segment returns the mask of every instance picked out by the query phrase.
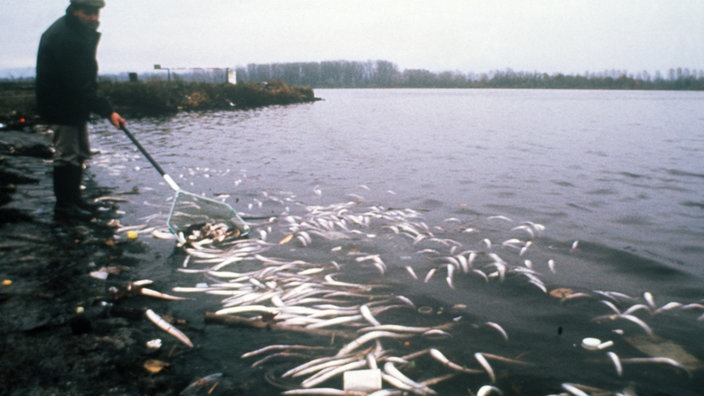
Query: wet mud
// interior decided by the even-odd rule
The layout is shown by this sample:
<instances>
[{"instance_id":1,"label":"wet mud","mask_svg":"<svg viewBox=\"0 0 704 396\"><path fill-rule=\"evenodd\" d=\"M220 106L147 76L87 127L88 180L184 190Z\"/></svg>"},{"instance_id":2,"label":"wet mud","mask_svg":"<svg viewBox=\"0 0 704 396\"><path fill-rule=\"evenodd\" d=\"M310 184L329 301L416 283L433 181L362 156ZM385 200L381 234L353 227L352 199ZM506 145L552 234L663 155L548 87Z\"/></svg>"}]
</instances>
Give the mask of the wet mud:
<instances>
[{"instance_id":1,"label":"wet mud","mask_svg":"<svg viewBox=\"0 0 704 396\"><path fill-rule=\"evenodd\" d=\"M171 340L145 318L146 297L121 293L131 281L129 269L141 263L130 251L140 247L117 237L110 221L120 217L119 207L115 204L105 207L93 221L81 223L58 223L54 220L49 137L36 128L27 128L22 131L0 131L0 282L0 395L114 395L237 394L238 385L221 382L216 388L211 381L203 381L204 386L188 386L196 380L188 369L187 358L192 349ZM84 197L93 198L107 194L108 190L94 184L87 170L84 182ZM169 339L160 350L147 349L144 342L154 338ZM108 280L95 278L95 273L107 270L112 274Z\"/></svg>"}]
</instances>

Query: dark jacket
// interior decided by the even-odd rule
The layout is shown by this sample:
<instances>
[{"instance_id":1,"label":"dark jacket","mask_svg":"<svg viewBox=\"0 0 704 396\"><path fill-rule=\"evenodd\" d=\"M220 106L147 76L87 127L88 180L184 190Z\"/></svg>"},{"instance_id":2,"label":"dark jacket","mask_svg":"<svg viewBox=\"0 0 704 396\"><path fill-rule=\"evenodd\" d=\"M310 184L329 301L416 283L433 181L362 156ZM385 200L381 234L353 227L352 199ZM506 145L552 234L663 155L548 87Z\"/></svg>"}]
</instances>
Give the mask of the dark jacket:
<instances>
[{"instance_id":1,"label":"dark jacket","mask_svg":"<svg viewBox=\"0 0 704 396\"><path fill-rule=\"evenodd\" d=\"M68 13L57 20L42 35L38 51L36 70L36 97L39 114L46 121L53 124L80 125L89 120L90 113L96 113L103 117L108 117L114 111L108 100L97 95L97 79L98 67L96 57L97 46L100 38L100 33L84 27L77 18Z\"/></svg>"}]
</instances>

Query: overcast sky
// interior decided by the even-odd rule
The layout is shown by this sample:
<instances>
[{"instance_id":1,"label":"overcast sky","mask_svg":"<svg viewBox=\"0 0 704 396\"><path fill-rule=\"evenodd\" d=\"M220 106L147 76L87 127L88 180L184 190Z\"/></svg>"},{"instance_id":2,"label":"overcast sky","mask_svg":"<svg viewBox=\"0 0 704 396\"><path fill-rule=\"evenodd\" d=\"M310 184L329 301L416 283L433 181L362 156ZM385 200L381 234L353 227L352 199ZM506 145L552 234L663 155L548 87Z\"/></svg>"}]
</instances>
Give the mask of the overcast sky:
<instances>
[{"instance_id":1,"label":"overcast sky","mask_svg":"<svg viewBox=\"0 0 704 396\"><path fill-rule=\"evenodd\" d=\"M340 60L364 61L381 59L393 62L402 70L417 68L438 71L482 72L510 68L516 71L579 73L617 69L631 72L665 70L676 67L704 70L704 0L329 0L107 0L107 6L102 10L100 30L103 34L98 54L102 72L145 71L158 64L168 67L230 67L258 63ZM43 30L64 12L69 0L0 0L3 29L0 38L0 69L34 67L38 40Z\"/></svg>"}]
</instances>

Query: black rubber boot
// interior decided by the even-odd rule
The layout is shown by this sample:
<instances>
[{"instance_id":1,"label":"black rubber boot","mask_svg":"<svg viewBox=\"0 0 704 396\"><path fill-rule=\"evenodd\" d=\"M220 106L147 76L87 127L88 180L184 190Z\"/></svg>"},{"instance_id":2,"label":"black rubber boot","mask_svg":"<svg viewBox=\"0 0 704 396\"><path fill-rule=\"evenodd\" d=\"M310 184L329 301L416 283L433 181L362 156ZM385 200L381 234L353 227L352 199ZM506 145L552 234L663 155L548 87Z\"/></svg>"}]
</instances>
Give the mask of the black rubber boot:
<instances>
[{"instance_id":1,"label":"black rubber boot","mask_svg":"<svg viewBox=\"0 0 704 396\"><path fill-rule=\"evenodd\" d=\"M74 202L76 206L83 210L95 213L99 211L100 207L99 205L91 203L83 199L81 196L80 186L81 186L83 172L83 168L79 167L71 166L71 177L73 181L77 186L75 189L73 202Z\"/></svg>"},{"instance_id":2,"label":"black rubber boot","mask_svg":"<svg viewBox=\"0 0 704 396\"><path fill-rule=\"evenodd\" d=\"M70 165L63 165L59 166L55 166L53 170L53 184L54 194L56 198L55 210L54 212L56 220L65 221L90 221L94 216L91 212L84 210L77 206L75 202L76 198L80 193L80 179L76 179L76 174L75 167Z\"/></svg>"}]
</instances>

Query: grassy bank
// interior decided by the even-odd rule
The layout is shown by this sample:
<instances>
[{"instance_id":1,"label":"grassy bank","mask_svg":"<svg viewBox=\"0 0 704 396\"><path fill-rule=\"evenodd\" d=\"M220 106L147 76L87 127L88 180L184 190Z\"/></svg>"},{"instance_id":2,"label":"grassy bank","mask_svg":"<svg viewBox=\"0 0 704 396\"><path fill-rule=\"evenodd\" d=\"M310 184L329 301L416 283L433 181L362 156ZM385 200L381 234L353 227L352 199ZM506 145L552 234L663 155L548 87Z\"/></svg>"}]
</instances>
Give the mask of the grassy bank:
<instances>
[{"instance_id":1,"label":"grassy bank","mask_svg":"<svg viewBox=\"0 0 704 396\"><path fill-rule=\"evenodd\" d=\"M254 83L224 84L152 81L146 82L116 82L107 81L99 83L99 94L108 97L118 112L128 117L172 115L180 111L200 111L255 108L265 106L312 102L316 100L312 88L303 86L290 86L280 81L272 81L265 84ZM36 109L33 82L0 82L0 122L9 125L18 126L22 121L31 123L36 115Z\"/></svg>"},{"instance_id":2,"label":"grassy bank","mask_svg":"<svg viewBox=\"0 0 704 396\"><path fill-rule=\"evenodd\" d=\"M201 111L254 108L272 105L283 105L316 101L312 88L299 86L291 86L279 81L274 81L264 84L247 83L234 85L226 84L174 82L153 81L122 83L112 82L102 83L99 90L101 94L109 98L119 113L132 117L139 116L155 116L173 114L179 111Z\"/></svg>"}]
</instances>

